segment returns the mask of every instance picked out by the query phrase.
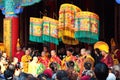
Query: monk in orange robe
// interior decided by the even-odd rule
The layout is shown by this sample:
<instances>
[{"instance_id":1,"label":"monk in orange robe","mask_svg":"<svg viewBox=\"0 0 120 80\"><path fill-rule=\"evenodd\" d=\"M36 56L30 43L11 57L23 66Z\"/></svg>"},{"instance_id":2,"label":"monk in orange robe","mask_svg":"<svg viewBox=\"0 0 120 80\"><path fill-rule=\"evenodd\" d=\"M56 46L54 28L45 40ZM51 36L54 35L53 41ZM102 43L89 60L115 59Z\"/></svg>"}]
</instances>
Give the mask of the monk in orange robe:
<instances>
[{"instance_id":1,"label":"monk in orange robe","mask_svg":"<svg viewBox=\"0 0 120 80\"><path fill-rule=\"evenodd\" d=\"M51 54L50 63L53 62L55 62L59 64L60 66L61 64L61 60L57 55L55 51L56 50L51 50Z\"/></svg>"},{"instance_id":2,"label":"monk in orange robe","mask_svg":"<svg viewBox=\"0 0 120 80\"><path fill-rule=\"evenodd\" d=\"M38 62L41 63L47 68L49 67L49 58L47 57L45 52L43 50L41 53L41 57L38 58Z\"/></svg>"},{"instance_id":3,"label":"monk in orange robe","mask_svg":"<svg viewBox=\"0 0 120 80\"><path fill-rule=\"evenodd\" d=\"M111 48L111 52L112 54L111 55L113 59L114 65L118 65L120 62L120 48L119 50L116 46L112 46Z\"/></svg>"},{"instance_id":4,"label":"monk in orange robe","mask_svg":"<svg viewBox=\"0 0 120 80\"><path fill-rule=\"evenodd\" d=\"M48 52L48 48L49 47L45 46L43 47L43 51L44 51L47 58L50 58L50 53Z\"/></svg>"}]
</instances>

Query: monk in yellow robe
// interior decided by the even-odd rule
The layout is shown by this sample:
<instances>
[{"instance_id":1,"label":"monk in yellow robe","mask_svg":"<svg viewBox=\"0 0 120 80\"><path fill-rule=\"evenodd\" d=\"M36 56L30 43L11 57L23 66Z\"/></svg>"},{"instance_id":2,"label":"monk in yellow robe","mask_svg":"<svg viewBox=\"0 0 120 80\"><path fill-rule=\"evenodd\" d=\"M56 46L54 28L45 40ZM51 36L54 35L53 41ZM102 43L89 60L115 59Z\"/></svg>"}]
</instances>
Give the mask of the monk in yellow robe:
<instances>
[{"instance_id":1,"label":"monk in yellow robe","mask_svg":"<svg viewBox=\"0 0 120 80\"><path fill-rule=\"evenodd\" d=\"M25 52L25 55L22 56L21 61L23 65L23 72L27 73L28 71L28 65L30 61L32 58L29 54L31 53L27 50Z\"/></svg>"},{"instance_id":2,"label":"monk in yellow robe","mask_svg":"<svg viewBox=\"0 0 120 80\"><path fill-rule=\"evenodd\" d=\"M76 62L75 61L78 59L76 57L71 54L73 54L73 50L70 48L69 48L66 53L67 53L67 55L62 61L61 66L63 70L66 70L66 63L70 61Z\"/></svg>"},{"instance_id":3,"label":"monk in yellow robe","mask_svg":"<svg viewBox=\"0 0 120 80\"><path fill-rule=\"evenodd\" d=\"M111 49L111 56L113 60L114 65L118 65L120 61L120 52L119 48L118 50L116 46L112 46Z\"/></svg>"}]
</instances>

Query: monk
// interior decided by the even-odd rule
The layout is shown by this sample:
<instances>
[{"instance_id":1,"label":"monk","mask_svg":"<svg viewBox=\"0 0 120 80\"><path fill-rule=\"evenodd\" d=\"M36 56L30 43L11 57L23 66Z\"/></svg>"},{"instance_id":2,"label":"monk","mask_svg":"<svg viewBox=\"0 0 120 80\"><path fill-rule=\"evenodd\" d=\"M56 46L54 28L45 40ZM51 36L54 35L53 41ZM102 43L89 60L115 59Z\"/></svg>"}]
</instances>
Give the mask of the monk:
<instances>
[{"instance_id":1,"label":"monk","mask_svg":"<svg viewBox=\"0 0 120 80\"><path fill-rule=\"evenodd\" d=\"M101 50L102 56L103 56L101 60L101 62L105 63L109 68L113 66L113 60L111 56L107 51L103 50Z\"/></svg>"},{"instance_id":2,"label":"monk","mask_svg":"<svg viewBox=\"0 0 120 80\"><path fill-rule=\"evenodd\" d=\"M73 54L73 50L74 49L71 48L67 49L66 53L67 55L62 61L61 66L63 70L66 70L66 63L70 61L76 62L75 61L78 59L76 57L71 54Z\"/></svg>"},{"instance_id":3,"label":"monk","mask_svg":"<svg viewBox=\"0 0 120 80\"><path fill-rule=\"evenodd\" d=\"M112 46L111 48L111 52L112 54L111 55L113 59L114 63L114 65L118 65L120 62L120 48L119 50L116 46Z\"/></svg>"},{"instance_id":4,"label":"monk","mask_svg":"<svg viewBox=\"0 0 120 80\"><path fill-rule=\"evenodd\" d=\"M21 62L21 59L24 54L24 50L23 52L22 49L19 47L17 47L17 51L15 55L16 58L18 58L18 62Z\"/></svg>"},{"instance_id":5,"label":"monk","mask_svg":"<svg viewBox=\"0 0 120 80\"><path fill-rule=\"evenodd\" d=\"M23 72L27 73L28 71L28 65L30 61L32 58L30 55L30 53L27 49L25 52L25 55L22 56L21 61L23 65Z\"/></svg>"},{"instance_id":6,"label":"monk","mask_svg":"<svg viewBox=\"0 0 120 80\"><path fill-rule=\"evenodd\" d=\"M45 46L44 45L43 50L45 53L46 57L50 58L50 53L48 52L48 48L49 47Z\"/></svg>"},{"instance_id":7,"label":"monk","mask_svg":"<svg viewBox=\"0 0 120 80\"><path fill-rule=\"evenodd\" d=\"M38 58L38 62L43 64L45 67L46 68L50 67L49 66L49 58L47 57L45 52L43 50L41 53L41 57Z\"/></svg>"},{"instance_id":8,"label":"monk","mask_svg":"<svg viewBox=\"0 0 120 80\"><path fill-rule=\"evenodd\" d=\"M84 47L82 50L81 48L80 54L81 52L81 56L78 58L77 63L78 64L80 69L79 76L81 76L84 69L84 63L89 62L92 64L92 69L94 65L95 60L94 62L94 58L92 58L91 54L90 56L90 51L85 49Z\"/></svg>"},{"instance_id":9,"label":"monk","mask_svg":"<svg viewBox=\"0 0 120 80\"><path fill-rule=\"evenodd\" d=\"M55 51L56 50L51 50L51 54L50 63L53 62L55 62L59 64L60 66L61 64L61 60L57 55Z\"/></svg>"}]
</instances>

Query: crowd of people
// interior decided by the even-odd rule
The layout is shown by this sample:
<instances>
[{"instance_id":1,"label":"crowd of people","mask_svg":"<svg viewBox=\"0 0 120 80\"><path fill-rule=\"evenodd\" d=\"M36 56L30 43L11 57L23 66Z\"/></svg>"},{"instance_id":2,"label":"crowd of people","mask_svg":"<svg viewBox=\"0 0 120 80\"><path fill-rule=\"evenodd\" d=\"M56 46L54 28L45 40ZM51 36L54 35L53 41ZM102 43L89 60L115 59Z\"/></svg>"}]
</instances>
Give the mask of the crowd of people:
<instances>
[{"instance_id":1,"label":"crowd of people","mask_svg":"<svg viewBox=\"0 0 120 80\"><path fill-rule=\"evenodd\" d=\"M5 52L1 52L0 55L0 80L120 80L120 59L119 54L120 56L120 50L118 49L112 49L111 52L104 49L102 50L100 50L97 48L92 51L88 49L84 48L81 48L76 56L73 55L74 51L75 50L71 47L67 48L65 53L64 54L66 55L62 60L59 55L58 57L57 51L54 50L48 51L46 46L44 46L42 51L39 56L37 52L37 50L33 50L30 48L23 50L19 47L17 47L17 51L15 55L11 61Z\"/></svg>"}]
</instances>

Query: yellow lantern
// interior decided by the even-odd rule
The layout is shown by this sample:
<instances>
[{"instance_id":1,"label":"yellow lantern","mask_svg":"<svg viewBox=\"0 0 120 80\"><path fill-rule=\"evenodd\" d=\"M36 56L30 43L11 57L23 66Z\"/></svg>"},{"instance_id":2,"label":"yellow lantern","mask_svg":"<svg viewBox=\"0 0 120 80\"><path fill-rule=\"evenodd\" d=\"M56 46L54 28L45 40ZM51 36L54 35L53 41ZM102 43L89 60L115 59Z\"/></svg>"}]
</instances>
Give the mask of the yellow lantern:
<instances>
[{"instance_id":1,"label":"yellow lantern","mask_svg":"<svg viewBox=\"0 0 120 80\"><path fill-rule=\"evenodd\" d=\"M81 11L82 10L78 7L72 4L63 4L60 6L59 15L59 38L62 38L63 43L68 44L75 45L79 43L79 41L74 38L74 34L75 30L74 32L75 25L75 21L76 13Z\"/></svg>"}]
</instances>

